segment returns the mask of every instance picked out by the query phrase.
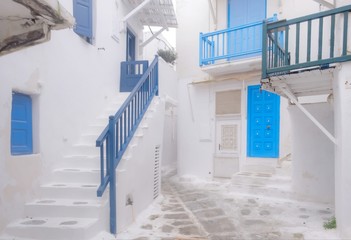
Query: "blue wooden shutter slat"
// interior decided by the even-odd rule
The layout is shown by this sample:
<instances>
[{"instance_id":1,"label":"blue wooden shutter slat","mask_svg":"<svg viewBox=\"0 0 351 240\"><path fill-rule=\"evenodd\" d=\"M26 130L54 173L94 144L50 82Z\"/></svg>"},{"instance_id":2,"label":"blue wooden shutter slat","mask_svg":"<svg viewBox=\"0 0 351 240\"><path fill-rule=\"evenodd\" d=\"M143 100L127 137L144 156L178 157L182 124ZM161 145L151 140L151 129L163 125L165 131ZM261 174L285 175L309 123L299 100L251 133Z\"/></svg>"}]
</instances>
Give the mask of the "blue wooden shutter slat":
<instances>
[{"instance_id":1,"label":"blue wooden shutter slat","mask_svg":"<svg viewBox=\"0 0 351 240\"><path fill-rule=\"evenodd\" d=\"M73 13L76 20L76 25L74 31L78 34L85 37L92 38L93 37L92 18L92 0L74 0L73 3Z\"/></svg>"},{"instance_id":2,"label":"blue wooden shutter slat","mask_svg":"<svg viewBox=\"0 0 351 240\"><path fill-rule=\"evenodd\" d=\"M13 155L28 154L33 153L32 128L32 101L30 97L26 95L15 93L13 96L12 108L11 121L11 152Z\"/></svg>"}]
</instances>

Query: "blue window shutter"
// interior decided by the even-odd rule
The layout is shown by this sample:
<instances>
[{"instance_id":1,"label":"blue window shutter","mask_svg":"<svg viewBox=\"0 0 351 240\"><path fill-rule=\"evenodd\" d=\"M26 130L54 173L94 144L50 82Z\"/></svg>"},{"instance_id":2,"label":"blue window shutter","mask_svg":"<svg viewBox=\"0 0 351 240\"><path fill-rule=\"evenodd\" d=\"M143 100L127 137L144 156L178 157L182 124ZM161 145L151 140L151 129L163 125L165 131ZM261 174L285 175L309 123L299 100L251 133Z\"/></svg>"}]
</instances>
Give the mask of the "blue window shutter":
<instances>
[{"instance_id":1,"label":"blue window shutter","mask_svg":"<svg viewBox=\"0 0 351 240\"><path fill-rule=\"evenodd\" d=\"M11 155L32 154L33 152L32 127L32 101L30 96L18 93L14 93L12 102L11 125Z\"/></svg>"},{"instance_id":2,"label":"blue window shutter","mask_svg":"<svg viewBox=\"0 0 351 240\"><path fill-rule=\"evenodd\" d=\"M73 14L76 20L76 25L74 31L78 34L82 36L87 38L92 39L93 35L92 16L92 0L74 0L73 3Z\"/></svg>"}]
</instances>

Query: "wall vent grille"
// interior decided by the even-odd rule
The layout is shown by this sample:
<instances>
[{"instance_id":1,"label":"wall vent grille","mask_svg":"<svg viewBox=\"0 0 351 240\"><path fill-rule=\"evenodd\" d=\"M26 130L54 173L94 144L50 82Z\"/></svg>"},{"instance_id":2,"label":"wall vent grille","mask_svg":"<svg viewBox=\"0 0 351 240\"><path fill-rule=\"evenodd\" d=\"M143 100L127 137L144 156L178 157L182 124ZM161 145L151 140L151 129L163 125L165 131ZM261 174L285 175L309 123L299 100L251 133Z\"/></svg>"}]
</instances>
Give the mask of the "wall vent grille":
<instances>
[{"instance_id":1,"label":"wall vent grille","mask_svg":"<svg viewBox=\"0 0 351 240\"><path fill-rule=\"evenodd\" d=\"M156 145L155 147L155 151L154 168L154 185L153 196L155 200L159 195L159 191L160 187L159 188L160 178L160 145Z\"/></svg>"}]
</instances>

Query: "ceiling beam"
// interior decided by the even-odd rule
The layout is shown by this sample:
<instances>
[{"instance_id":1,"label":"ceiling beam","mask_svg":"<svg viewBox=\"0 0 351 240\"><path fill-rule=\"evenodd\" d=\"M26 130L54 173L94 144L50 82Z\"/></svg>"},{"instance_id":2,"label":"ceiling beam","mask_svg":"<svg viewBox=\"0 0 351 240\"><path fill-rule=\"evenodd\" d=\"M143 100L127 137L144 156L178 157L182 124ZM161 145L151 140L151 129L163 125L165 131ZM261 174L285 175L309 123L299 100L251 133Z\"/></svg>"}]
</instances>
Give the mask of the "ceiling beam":
<instances>
[{"instance_id":1,"label":"ceiling beam","mask_svg":"<svg viewBox=\"0 0 351 240\"><path fill-rule=\"evenodd\" d=\"M335 0L333 2L333 4L325 0L313 0L316 2L328 8L333 9L335 8Z\"/></svg>"}]
</instances>

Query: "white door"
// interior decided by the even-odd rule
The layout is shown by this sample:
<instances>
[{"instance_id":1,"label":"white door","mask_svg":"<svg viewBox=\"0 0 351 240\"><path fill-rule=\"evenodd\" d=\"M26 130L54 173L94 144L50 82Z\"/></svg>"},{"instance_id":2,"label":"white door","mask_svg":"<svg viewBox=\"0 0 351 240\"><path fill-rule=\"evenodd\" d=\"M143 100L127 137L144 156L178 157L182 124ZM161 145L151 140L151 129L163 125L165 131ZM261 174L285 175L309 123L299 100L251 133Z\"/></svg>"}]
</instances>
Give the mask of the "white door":
<instances>
[{"instance_id":1,"label":"white door","mask_svg":"<svg viewBox=\"0 0 351 240\"><path fill-rule=\"evenodd\" d=\"M214 166L214 177L230 177L239 170L240 141L240 120L230 119L217 119L216 128L216 146Z\"/></svg>"}]
</instances>

